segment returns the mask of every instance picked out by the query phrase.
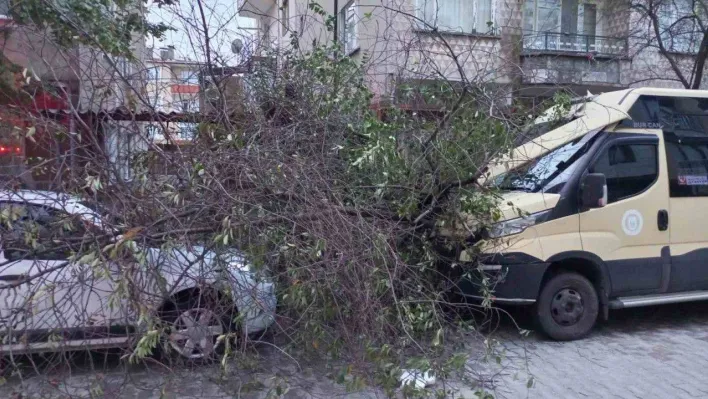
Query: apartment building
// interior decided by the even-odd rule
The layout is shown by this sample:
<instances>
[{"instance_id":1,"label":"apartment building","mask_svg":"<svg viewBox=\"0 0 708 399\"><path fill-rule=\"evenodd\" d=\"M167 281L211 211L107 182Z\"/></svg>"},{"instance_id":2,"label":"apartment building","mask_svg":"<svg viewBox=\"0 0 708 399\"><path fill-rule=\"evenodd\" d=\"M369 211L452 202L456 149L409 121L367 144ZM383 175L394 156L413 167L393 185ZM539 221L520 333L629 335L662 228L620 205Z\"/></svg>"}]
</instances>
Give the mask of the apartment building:
<instances>
[{"instance_id":1,"label":"apartment building","mask_svg":"<svg viewBox=\"0 0 708 399\"><path fill-rule=\"evenodd\" d=\"M291 41L289 35L294 32L304 50L315 43L339 40L346 54L357 59L366 57L368 79L378 101L383 102L394 97L401 81L425 82L438 79L463 80L508 93L508 97L546 98L561 88L580 94L601 92L632 86L654 86L681 87L666 56L678 57L677 65L690 73L700 41L695 29L683 29L679 37L665 37L681 18L693 14L694 0L635 0L631 3L646 1L656 6L661 36L670 48L669 54L658 50L649 18L630 5L630 0L318 0L325 13L337 16L336 34L324 28L325 20L309 6L310 0L239 0L241 15L258 19L263 42L275 47L288 47Z\"/></svg>"},{"instance_id":2,"label":"apartment building","mask_svg":"<svg viewBox=\"0 0 708 399\"><path fill-rule=\"evenodd\" d=\"M141 64L144 56L144 38L134 35L131 46L134 56L130 61L126 57L110 56L100 49L84 45L68 46L57 44L48 28L20 24L11 17L20 3L0 1L0 52L3 58L2 85L0 105L0 181L19 180L28 188L50 188L59 186L63 177L74 174L89 157L88 152L104 152L116 165L119 171L127 170L124 162L129 156L123 154L123 148L138 148L142 129L133 122L104 117L121 108L139 112L139 105L135 102L143 87ZM17 134L16 129L33 132L31 141ZM49 168L47 160L53 160Z\"/></svg>"},{"instance_id":3,"label":"apartment building","mask_svg":"<svg viewBox=\"0 0 708 399\"><path fill-rule=\"evenodd\" d=\"M191 114L200 112L200 75L203 64L196 61L175 59L175 52L173 48L169 47L157 50L150 49L151 58L146 61L147 75L146 99L150 108L165 114ZM157 144L162 144L168 142L165 132L169 134L172 142L177 144L190 142L196 135L197 123L179 121L181 122L154 122L147 125L148 136Z\"/></svg>"}]
</instances>

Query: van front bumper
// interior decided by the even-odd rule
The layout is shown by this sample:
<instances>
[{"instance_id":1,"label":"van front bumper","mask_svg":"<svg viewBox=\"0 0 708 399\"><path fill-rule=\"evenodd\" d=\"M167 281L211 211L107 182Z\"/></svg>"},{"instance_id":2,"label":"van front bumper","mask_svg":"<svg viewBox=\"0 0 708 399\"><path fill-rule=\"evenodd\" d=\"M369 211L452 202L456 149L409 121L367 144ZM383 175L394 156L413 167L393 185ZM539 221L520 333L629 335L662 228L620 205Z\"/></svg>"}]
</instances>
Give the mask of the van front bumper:
<instances>
[{"instance_id":1,"label":"van front bumper","mask_svg":"<svg viewBox=\"0 0 708 399\"><path fill-rule=\"evenodd\" d=\"M484 280L487 284L486 291L491 292L491 300L498 304L521 305L527 305L535 303L539 294L543 277L550 263L539 262L506 263L502 257L493 257L494 262L486 262L480 264L468 272L469 278L464 278L458 285L460 292L466 299L477 300L484 300Z\"/></svg>"}]
</instances>

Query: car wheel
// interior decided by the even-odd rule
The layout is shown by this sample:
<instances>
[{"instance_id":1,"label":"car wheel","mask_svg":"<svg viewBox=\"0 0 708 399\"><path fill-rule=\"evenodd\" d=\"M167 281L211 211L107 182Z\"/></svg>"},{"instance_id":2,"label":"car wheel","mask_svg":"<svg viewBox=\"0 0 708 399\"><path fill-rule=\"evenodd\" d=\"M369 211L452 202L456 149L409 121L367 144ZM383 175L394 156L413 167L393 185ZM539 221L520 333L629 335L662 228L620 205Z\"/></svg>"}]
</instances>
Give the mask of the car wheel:
<instances>
[{"instance_id":1,"label":"car wheel","mask_svg":"<svg viewBox=\"0 0 708 399\"><path fill-rule=\"evenodd\" d=\"M231 306L221 303L215 298L211 298L207 296L194 296L185 301L176 304L173 310L167 312L163 318L167 325L165 346L168 352L177 358L191 363L212 361L224 354L230 338L235 330L234 325L235 310Z\"/></svg>"},{"instance_id":2,"label":"car wheel","mask_svg":"<svg viewBox=\"0 0 708 399\"><path fill-rule=\"evenodd\" d=\"M577 273L565 272L552 277L543 287L536 306L536 314L538 322L541 328L550 338L563 341L579 339L588 334L595 324L599 311L599 303L597 294L593 285L588 279Z\"/></svg>"}]
</instances>

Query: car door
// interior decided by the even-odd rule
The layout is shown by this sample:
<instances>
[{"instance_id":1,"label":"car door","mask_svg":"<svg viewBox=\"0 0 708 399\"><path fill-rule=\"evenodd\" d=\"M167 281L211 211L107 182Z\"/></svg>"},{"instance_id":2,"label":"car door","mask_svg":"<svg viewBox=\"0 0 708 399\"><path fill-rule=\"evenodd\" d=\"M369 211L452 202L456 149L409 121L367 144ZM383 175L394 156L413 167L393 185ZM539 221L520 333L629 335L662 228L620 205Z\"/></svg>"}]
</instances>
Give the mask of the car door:
<instances>
[{"instance_id":1,"label":"car door","mask_svg":"<svg viewBox=\"0 0 708 399\"><path fill-rule=\"evenodd\" d=\"M77 213L70 213L53 203L53 207L46 209L47 214L45 223L52 234L53 244L62 247L55 251L56 260L62 260L67 263L55 272L49 286L46 290L49 295L45 295L45 300L39 304L37 312L44 312L46 319L53 320L52 324L72 335L84 337L86 332L104 333L107 326L122 322L123 307L124 303L116 290L115 277L116 265L100 257L99 250L106 244L100 239L105 232L95 229L88 219Z\"/></svg>"},{"instance_id":2,"label":"car door","mask_svg":"<svg viewBox=\"0 0 708 399\"><path fill-rule=\"evenodd\" d=\"M606 264L611 280L611 295L634 293L662 292L667 289L669 273L668 247L670 239L669 226L663 222L669 208L667 172L662 140L656 135L626 134L614 133L595 156L588 169L588 173L602 173L606 176L608 200L604 207L580 211L580 232L583 250L599 256Z\"/></svg>"},{"instance_id":3,"label":"car door","mask_svg":"<svg viewBox=\"0 0 708 399\"><path fill-rule=\"evenodd\" d=\"M2 344L15 344L32 340L43 331L52 330L58 327L57 317L49 318L40 309L46 307L45 302L49 300L47 293L60 276L62 266L66 263L66 259L58 259L57 254L45 245L50 242L48 232L45 227L47 212L43 207L35 205L5 202L0 204L0 312L5 333Z\"/></svg>"},{"instance_id":4,"label":"car door","mask_svg":"<svg viewBox=\"0 0 708 399\"><path fill-rule=\"evenodd\" d=\"M11 277L20 274L25 278L23 295L12 303L15 307L22 303L29 310L27 321L28 330L51 332L61 331L65 338L89 328L108 325L121 314L121 302L113 300L114 285L109 272L101 264L82 262L83 255L92 252L96 247L90 245L97 235L87 231L87 224L81 217L50 206L12 203L4 205L3 214L10 215L11 221L3 227L3 255L7 262L7 269L0 272L0 280L3 274Z\"/></svg>"}]
</instances>

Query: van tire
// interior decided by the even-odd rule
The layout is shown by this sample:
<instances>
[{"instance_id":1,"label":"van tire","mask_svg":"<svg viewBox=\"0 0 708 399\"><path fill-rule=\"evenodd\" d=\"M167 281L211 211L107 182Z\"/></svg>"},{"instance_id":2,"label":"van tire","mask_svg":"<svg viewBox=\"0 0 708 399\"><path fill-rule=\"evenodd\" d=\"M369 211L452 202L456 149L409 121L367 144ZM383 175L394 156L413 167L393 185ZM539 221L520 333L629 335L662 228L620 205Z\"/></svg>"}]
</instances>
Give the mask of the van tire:
<instances>
[{"instance_id":1,"label":"van tire","mask_svg":"<svg viewBox=\"0 0 708 399\"><path fill-rule=\"evenodd\" d=\"M536 307L536 317L541 330L551 338L555 340L564 341L574 340L582 338L588 334L595 324L599 313L599 302L596 290L592 283L582 275L571 272L563 272L552 277L542 288Z\"/></svg>"}]
</instances>

